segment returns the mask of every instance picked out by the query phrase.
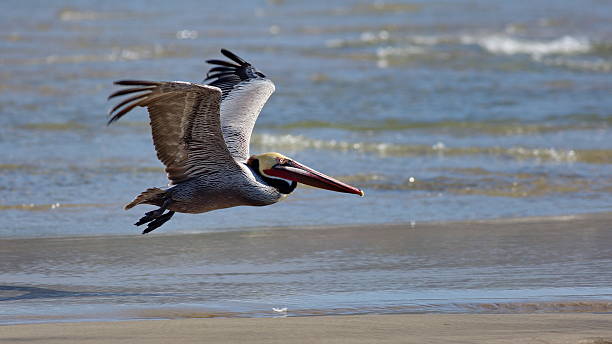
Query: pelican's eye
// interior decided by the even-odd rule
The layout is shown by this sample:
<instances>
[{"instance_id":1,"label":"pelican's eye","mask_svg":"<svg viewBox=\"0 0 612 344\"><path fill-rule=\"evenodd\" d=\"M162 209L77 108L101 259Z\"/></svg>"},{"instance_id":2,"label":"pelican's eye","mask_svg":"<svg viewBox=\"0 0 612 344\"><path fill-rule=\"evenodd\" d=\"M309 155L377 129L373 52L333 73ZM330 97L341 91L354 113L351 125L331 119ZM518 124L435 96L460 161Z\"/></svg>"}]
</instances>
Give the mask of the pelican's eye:
<instances>
[{"instance_id":1,"label":"pelican's eye","mask_svg":"<svg viewBox=\"0 0 612 344\"><path fill-rule=\"evenodd\" d=\"M284 158L280 158L280 157L276 159L277 163L277 165L287 165L290 161L291 160Z\"/></svg>"}]
</instances>

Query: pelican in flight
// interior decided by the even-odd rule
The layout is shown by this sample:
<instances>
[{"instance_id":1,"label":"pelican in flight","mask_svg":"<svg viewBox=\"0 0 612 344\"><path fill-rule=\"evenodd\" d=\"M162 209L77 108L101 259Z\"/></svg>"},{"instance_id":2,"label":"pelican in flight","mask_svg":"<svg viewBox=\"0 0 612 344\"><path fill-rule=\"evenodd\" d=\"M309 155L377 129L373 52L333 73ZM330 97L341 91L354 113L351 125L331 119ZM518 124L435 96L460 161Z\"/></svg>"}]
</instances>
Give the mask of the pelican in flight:
<instances>
[{"instance_id":1,"label":"pelican in flight","mask_svg":"<svg viewBox=\"0 0 612 344\"><path fill-rule=\"evenodd\" d=\"M273 82L249 63L228 50L222 49L221 53L230 60L208 60L214 67L210 69L203 84L178 81L166 82L126 80L114 82L127 87L111 94L109 99L130 94L134 94L113 107L109 114L109 125L118 120L137 106L146 107L149 114L153 140L158 159L164 164L169 182L168 188L149 188L125 206L126 210L140 204L149 204L160 208L147 212L135 225L149 224L142 234L150 232L167 222L176 213L202 213L214 210L244 205L259 206L274 204L293 192L298 183L338 192L364 195L363 191L319 172L281 154L273 152L249 156L249 145L251 134L257 118L262 108L275 89Z\"/></svg>"}]
</instances>

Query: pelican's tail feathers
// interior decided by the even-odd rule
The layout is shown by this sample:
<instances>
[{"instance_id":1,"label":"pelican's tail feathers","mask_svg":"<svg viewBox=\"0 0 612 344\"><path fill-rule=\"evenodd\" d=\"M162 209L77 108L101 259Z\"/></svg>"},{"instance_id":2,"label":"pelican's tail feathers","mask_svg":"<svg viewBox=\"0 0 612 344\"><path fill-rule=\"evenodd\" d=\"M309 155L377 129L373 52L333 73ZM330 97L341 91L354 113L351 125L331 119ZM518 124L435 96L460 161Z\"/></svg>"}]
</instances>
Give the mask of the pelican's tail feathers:
<instances>
[{"instance_id":1,"label":"pelican's tail feathers","mask_svg":"<svg viewBox=\"0 0 612 344\"><path fill-rule=\"evenodd\" d=\"M149 188L136 197L133 201L123 207L126 210L130 209L133 207L140 204L149 204L158 206L162 206L166 198L167 191L159 188Z\"/></svg>"}]
</instances>

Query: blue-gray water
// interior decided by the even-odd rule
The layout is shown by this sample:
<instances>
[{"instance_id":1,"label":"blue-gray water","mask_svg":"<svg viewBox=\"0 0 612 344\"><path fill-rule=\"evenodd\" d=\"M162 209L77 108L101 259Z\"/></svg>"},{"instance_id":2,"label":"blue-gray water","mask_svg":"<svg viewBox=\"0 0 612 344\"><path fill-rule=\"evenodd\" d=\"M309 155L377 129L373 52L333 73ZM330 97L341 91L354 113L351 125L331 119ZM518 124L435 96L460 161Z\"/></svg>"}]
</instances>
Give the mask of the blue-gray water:
<instances>
[{"instance_id":1,"label":"blue-gray water","mask_svg":"<svg viewBox=\"0 0 612 344\"><path fill-rule=\"evenodd\" d=\"M607 226L612 216L608 214L565 218L414 225L376 225L352 227L310 228L295 226L284 228L244 230L193 234L147 236L112 236L0 240L0 279L0 324L39 321L205 317L297 316L335 314L448 312L490 313L543 312L612 312L612 256L610 248L612 233Z\"/></svg>"},{"instance_id":2,"label":"blue-gray water","mask_svg":"<svg viewBox=\"0 0 612 344\"><path fill-rule=\"evenodd\" d=\"M220 57L219 48L229 48L248 60L274 80L277 89L260 116L252 143L252 152L277 151L366 190L364 198L301 187L284 202L265 208L236 208L200 215L177 215L161 229L167 233L221 233L258 227L401 223L573 214L612 210L612 34L612 3L605 1L411 1L314 1L302 2L284 1L184 2L3 1L0 10L0 239L135 234L133 224L148 208L140 207L125 213L120 207L146 188L165 184L165 176L152 147L145 111L136 111L114 126L106 127L107 95L113 91L112 80L126 79L202 81L208 67L203 60ZM60 280L44 281L44 270L23 282L4 276L0 282L13 286L40 287L61 286Z\"/></svg>"}]
</instances>

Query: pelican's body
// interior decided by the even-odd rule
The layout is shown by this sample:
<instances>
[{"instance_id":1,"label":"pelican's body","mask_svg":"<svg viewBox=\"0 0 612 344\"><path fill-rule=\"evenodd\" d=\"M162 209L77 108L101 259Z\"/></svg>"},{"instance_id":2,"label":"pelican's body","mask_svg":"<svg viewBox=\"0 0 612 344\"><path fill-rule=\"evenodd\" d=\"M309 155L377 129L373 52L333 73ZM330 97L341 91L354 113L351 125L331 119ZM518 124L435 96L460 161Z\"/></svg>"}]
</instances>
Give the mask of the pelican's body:
<instances>
[{"instance_id":1,"label":"pelican's body","mask_svg":"<svg viewBox=\"0 0 612 344\"><path fill-rule=\"evenodd\" d=\"M165 196L173 200L166 209L183 213L202 213L214 210L244 205L257 206L271 205L281 200L284 196L275 188L267 184L244 163L240 168L199 176L173 186L165 191ZM161 206L162 201L155 204Z\"/></svg>"},{"instance_id":2,"label":"pelican's body","mask_svg":"<svg viewBox=\"0 0 612 344\"><path fill-rule=\"evenodd\" d=\"M249 141L256 120L263 106L275 89L274 84L250 64L227 50L222 50L223 54L234 62L209 59L208 63L219 65L211 69L207 75L207 80L213 80L207 85L184 82L118 81L117 85L132 86L113 93L109 98L133 93L137 94L123 101L112 109L109 124L117 120L138 105L148 108L154 144L160 161L164 163L170 184L170 188L151 188L142 193L124 208L129 209L139 204L157 205L159 209L148 212L135 225L149 224L142 234L154 230L170 219L175 212L188 213L199 213L242 205L257 206L269 205L279 201L294 190L298 182L330 190L364 195L362 191L304 166L278 153L271 153L249 156Z\"/></svg>"}]
</instances>

